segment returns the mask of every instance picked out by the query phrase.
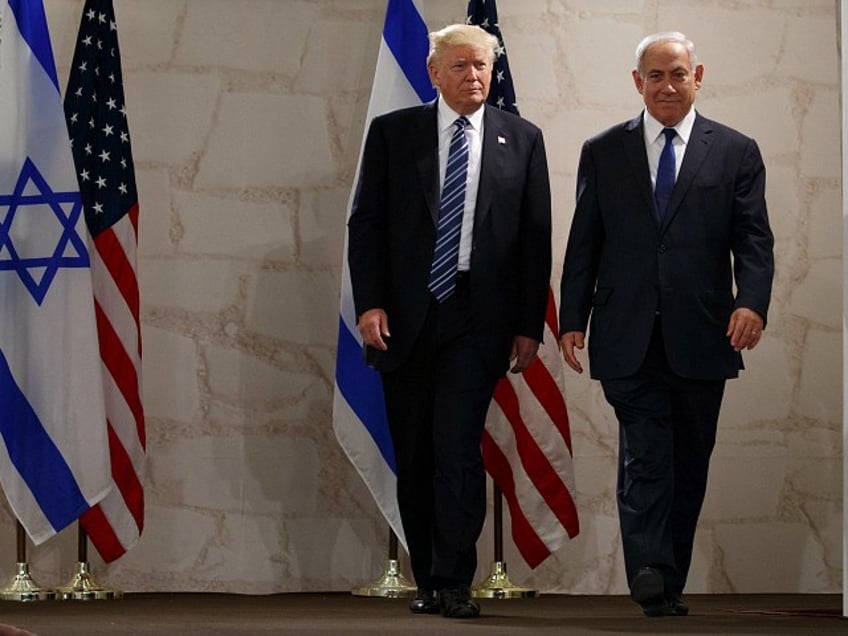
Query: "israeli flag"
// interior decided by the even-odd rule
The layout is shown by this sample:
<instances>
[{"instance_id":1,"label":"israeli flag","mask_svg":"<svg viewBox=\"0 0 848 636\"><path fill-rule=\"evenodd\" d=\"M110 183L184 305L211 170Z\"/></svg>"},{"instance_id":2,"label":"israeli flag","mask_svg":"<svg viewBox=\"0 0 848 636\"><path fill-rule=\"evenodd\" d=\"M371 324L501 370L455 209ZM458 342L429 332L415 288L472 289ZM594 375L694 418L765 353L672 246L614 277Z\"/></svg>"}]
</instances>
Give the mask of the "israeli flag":
<instances>
[{"instance_id":1,"label":"israeli flag","mask_svg":"<svg viewBox=\"0 0 848 636\"><path fill-rule=\"evenodd\" d=\"M335 436L371 492L376 502L401 544L406 545L396 497L396 465L385 410L381 381L378 373L365 365L362 356L362 345L357 326L347 260L348 246L346 234L344 249L333 419ZM429 46L428 31L421 12L422 0L389 0L366 120L366 130L375 116L389 111L430 101L437 96L427 75L426 60ZM353 185L347 211L349 217L357 187Z\"/></svg>"},{"instance_id":2,"label":"israeli flag","mask_svg":"<svg viewBox=\"0 0 848 636\"><path fill-rule=\"evenodd\" d=\"M107 433L86 227L42 0L0 0L0 265L0 482L16 517L37 545L68 525L107 494L111 486Z\"/></svg>"}]
</instances>

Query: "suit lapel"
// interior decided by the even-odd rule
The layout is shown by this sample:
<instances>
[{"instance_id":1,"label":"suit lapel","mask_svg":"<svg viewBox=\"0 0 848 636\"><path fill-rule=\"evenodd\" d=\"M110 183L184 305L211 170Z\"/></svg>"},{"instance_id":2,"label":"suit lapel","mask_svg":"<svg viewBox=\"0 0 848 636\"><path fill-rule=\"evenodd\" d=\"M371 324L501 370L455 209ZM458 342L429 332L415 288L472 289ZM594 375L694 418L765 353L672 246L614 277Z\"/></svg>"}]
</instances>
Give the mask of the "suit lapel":
<instances>
[{"instance_id":1,"label":"suit lapel","mask_svg":"<svg viewBox=\"0 0 848 636\"><path fill-rule=\"evenodd\" d=\"M424 197L435 227L439 226L438 221L440 203L439 162L437 108L437 101L433 101L424 105L423 115L416 121L416 130L410 132L412 152L416 153L416 163Z\"/></svg>"},{"instance_id":2,"label":"suit lapel","mask_svg":"<svg viewBox=\"0 0 848 636\"><path fill-rule=\"evenodd\" d=\"M669 224L676 214L680 205L711 148L713 137L713 128L709 121L696 114L696 116L678 176L668 205L665 226Z\"/></svg>"},{"instance_id":3,"label":"suit lapel","mask_svg":"<svg viewBox=\"0 0 848 636\"><path fill-rule=\"evenodd\" d=\"M506 155L508 148L509 136L503 125L503 119L498 111L485 105L480 173L475 214L475 226L484 221L491 208L492 194L496 189L498 176L504 174Z\"/></svg>"},{"instance_id":4,"label":"suit lapel","mask_svg":"<svg viewBox=\"0 0 848 636\"><path fill-rule=\"evenodd\" d=\"M648 161L645 145L643 121L642 114L626 123L624 127L625 134L623 140L626 155L630 163L633 174L643 176L638 181L638 190L646 205L646 209L652 218L656 219L655 205Z\"/></svg>"}]
</instances>

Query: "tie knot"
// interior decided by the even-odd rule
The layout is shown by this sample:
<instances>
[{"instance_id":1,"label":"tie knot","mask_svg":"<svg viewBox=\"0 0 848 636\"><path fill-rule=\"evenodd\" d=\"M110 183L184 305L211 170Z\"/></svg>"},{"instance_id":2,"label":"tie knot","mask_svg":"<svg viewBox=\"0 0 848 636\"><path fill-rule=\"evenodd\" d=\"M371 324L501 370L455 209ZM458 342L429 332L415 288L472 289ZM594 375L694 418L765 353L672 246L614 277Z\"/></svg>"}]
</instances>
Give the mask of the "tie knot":
<instances>
[{"instance_id":1,"label":"tie knot","mask_svg":"<svg viewBox=\"0 0 848 636\"><path fill-rule=\"evenodd\" d=\"M470 123L468 119L464 116L461 116L455 120L454 124L458 130L464 130Z\"/></svg>"},{"instance_id":2,"label":"tie knot","mask_svg":"<svg viewBox=\"0 0 848 636\"><path fill-rule=\"evenodd\" d=\"M664 128L662 132L664 134L667 143L671 143L676 135L676 130L673 128Z\"/></svg>"}]
</instances>

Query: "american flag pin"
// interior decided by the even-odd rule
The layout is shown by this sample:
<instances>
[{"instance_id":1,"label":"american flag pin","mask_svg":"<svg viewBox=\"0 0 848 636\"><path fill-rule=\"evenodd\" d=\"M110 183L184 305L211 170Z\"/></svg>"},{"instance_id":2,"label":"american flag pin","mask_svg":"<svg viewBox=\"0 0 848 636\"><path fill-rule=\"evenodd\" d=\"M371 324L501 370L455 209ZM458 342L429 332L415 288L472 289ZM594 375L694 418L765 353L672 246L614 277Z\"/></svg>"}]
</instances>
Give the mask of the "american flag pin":
<instances>
[{"instance_id":1,"label":"american flag pin","mask_svg":"<svg viewBox=\"0 0 848 636\"><path fill-rule=\"evenodd\" d=\"M501 144L506 144L506 139L502 136L498 136L498 143Z\"/></svg>"}]
</instances>

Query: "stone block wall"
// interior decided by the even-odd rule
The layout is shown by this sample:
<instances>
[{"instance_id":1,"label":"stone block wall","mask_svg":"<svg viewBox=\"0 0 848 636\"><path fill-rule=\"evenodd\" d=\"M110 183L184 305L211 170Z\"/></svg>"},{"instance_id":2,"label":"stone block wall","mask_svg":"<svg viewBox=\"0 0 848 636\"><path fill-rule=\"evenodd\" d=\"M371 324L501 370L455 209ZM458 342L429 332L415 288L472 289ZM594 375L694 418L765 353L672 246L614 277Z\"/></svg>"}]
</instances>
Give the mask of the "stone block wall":
<instances>
[{"instance_id":1,"label":"stone block wall","mask_svg":"<svg viewBox=\"0 0 848 636\"><path fill-rule=\"evenodd\" d=\"M139 238L148 450L146 529L136 549L107 567L91 548L90 561L100 581L127 591L204 591L262 593L349 589L377 578L386 559L388 531L366 489L334 440L331 421L339 288L346 208L359 151L385 7L385 0L115 0L141 209ZM839 30L837 2L820 0L727 3L722 0L500 0L498 8L522 114L541 126L546 136L554 197L554 289L558 289L561 259L572 213L577 159L583 139L640 111L642 104L630 78L636 43L648 32L679 29L694 39L706 71L696 107L703 112L757 138L768 168L768 201L777 243L777 276L768 329L759 348L745 356L748 369L728 386L709 492L697 541L689 592L837 592L841 584L842 292ZM514 581L549 593L604 594L626 592L614 499L617 426L595 382L568 372L565 387L573 436L581 535L531 572L507 539L506 558ZM75 527L28 553L33 573L44 586L65 584L77 559ZM60 77L64 87L83 1L45 0ZM430 29L464 19L466 0L424 0L424 14ZM6 510L0 517L0 577L14 575L14 523ZM480 545L480 578L488 574L492 543L490 521Z\"/></svg>"}]
</instances>

